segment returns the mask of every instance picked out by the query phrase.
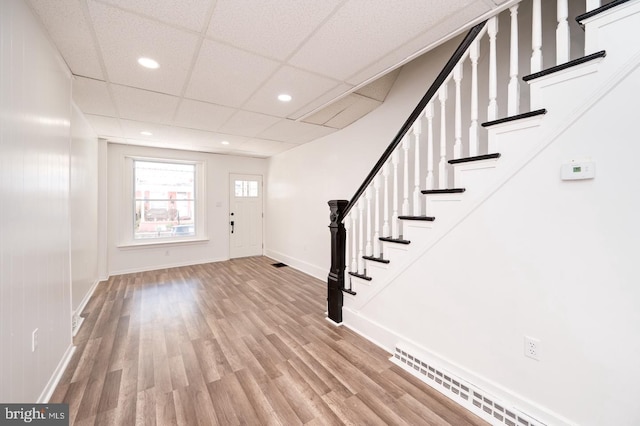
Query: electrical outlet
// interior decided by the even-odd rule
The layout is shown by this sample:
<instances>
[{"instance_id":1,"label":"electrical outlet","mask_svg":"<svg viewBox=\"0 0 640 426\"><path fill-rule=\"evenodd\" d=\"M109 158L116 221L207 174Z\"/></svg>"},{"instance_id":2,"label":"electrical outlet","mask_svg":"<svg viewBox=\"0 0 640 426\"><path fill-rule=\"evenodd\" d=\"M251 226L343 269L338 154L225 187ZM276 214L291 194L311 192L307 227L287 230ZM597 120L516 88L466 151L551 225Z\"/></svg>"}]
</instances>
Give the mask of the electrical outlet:
<instances>
[{"instance_id":1,"label":"electrical outlet","mask_svg":"<svg viewBox=\"0 0 640 426\"><path fill-rule=\"evenodd\" d=\"M541 344L540 340L534 338L529 336L525 336L524 343L524 355L535 360L540 360L540 356Z\"/></svg>"},{"instance_id":2,"label":"electrical outlet","mask_svg":"<svg viewBox=\"0 0 640 426\"><path fill-rule=\"evenodd\" d=\"M38 328L37 328L33 330L32 335L32 353L33 351L34 353L38 346Z\"/></svg>"}]
</instances>

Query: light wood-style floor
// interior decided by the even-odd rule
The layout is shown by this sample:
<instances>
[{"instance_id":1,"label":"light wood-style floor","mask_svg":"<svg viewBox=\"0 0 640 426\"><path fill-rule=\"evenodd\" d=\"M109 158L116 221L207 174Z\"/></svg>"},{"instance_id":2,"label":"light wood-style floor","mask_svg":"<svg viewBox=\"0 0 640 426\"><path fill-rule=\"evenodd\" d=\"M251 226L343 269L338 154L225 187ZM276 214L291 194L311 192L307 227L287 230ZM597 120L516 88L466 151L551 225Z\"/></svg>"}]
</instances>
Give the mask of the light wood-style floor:
<instances>
[{"instance_id":1,"label":"light wood-style floor","mask_svg":"<svg viewBox=\"0 0 640 426\"><path fill-rule=\"evenodd\" d=\"M69 403L71 424L80 425L100 424L127 425L141 424L180 425L347 424L362 425L384 424L477 425L485 423L389 362L389 354L346 328L333 326L325 318L326 284L289 267L275 268L268 257L254 257L223 262L111 277L108 282L100 284L85 310L86 320L75 340L77 349L50 402Z\"/></svg>"}]
</instances>

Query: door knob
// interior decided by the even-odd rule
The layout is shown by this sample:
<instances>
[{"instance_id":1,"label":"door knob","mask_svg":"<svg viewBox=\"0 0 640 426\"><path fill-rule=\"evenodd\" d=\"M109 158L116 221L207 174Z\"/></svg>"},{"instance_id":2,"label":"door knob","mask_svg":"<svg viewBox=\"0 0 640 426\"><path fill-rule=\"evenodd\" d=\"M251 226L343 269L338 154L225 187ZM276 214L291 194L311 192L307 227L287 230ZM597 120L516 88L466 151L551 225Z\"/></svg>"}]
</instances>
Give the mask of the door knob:
<instances>
[{"instance_id":1,"label":"door knob","mask_svg":"<svg viewBox=\"0 0 640 426\"><path fill-rule=\"evenodd\" d=\"M232 221L230 222L231 228L231 232L233 235L234 231L234 221Z\"/></svg>"}]
</instances>

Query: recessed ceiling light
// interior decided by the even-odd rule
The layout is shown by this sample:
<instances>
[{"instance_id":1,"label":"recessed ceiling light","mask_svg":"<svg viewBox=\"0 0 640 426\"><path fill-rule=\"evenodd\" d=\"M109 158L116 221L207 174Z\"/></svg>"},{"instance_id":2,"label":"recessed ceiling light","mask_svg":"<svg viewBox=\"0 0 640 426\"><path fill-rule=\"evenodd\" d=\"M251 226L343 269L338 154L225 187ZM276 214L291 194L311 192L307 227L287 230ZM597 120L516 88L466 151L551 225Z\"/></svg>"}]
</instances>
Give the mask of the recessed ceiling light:
<instances>
[{"instance_id":1,"label":"recessed ceiling light","mask_svg":"<svg viewBox=\"0 0 640 426\"><path fill-rule=\"evenodd\" d=\"M152 69L156 69L159 68L159 63L156 61L150 58L145 57L141 57L138 59L138 63L142 66L146 68Z\"/></svg>"},{"instance_id":2,"label":"recessed ceiling light","mask_svg":"<svg viewBox=\"0 0 640 426\"><path fill-rule=\"evenodd\" d=\"M231 143L229 142L225 140L226 141L222 141L221 144L225 145L229 145Z\"/></svg>"},{"instance_id":3,"label":"recessed ceiling light","mask_svg":"<svg viewBox=\"0 0 640 426\"><path fill-rule=\"evenodd\" d=\"M153 134L151 132L147 131L141 131L140 134L144 136L152 136Z\"/></svg>"},{"instance_id":4,"label":"recessed ceiling light","mask_svg":"<svg viewBox=\"0 0 640 426\"><path fill-rule=\"evenodd\" d=\"M292 100L292 96L287 94L281 94L279 95L278 96L278 100L282 101L283 102L288 102Z\"/></svg>"}]
</instances>

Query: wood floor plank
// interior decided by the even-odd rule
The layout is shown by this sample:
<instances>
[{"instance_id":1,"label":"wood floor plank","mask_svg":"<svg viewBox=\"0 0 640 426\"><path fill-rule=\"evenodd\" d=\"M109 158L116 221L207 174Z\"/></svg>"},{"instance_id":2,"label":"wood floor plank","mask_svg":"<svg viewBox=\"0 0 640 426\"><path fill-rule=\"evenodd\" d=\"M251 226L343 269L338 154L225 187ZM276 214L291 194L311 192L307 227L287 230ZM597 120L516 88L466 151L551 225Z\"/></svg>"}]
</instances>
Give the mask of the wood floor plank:
<instances>
[{"instance_id":1,"label":"wood floor plank","mask_svg":"<svg viewBox=\"0 0 640 426\"><path fill-rule=\"evenodd\" d=\"M483 425L483 421L388 361L390 354L346 328L334 326L325 320L326 284L289 267L275 268L268 257L252 257L221 262L115 276L100 284L84 310L85 322L74 340L77 348L50 401L69 403L70 425L328 425L397 424L450 426Z\"/></svg>"}]
</instances>

